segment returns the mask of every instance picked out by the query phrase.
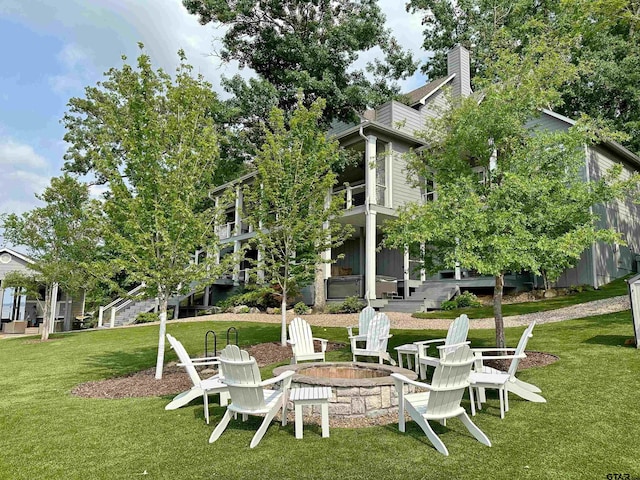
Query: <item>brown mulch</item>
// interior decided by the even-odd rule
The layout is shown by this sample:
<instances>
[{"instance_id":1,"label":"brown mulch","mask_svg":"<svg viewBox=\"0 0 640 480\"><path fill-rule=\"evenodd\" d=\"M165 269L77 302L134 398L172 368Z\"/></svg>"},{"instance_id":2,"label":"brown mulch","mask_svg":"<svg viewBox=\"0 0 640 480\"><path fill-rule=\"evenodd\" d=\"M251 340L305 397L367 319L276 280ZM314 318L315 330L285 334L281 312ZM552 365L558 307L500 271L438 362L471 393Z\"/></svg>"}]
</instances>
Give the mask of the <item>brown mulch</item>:
<instances>
[{"instance_id":1,"label":"brown mulch","mask_svg":"<svg viewBox=\"0 0 640 480\"><path fill-rule=\"evenodd\" d=\"M526 358L520 360L517 371L525 370L525 369L545 366L554 363L560 359L557 356L542 352L530 351L526 351ZM482 362L486 365L506 372L510 367L511 361L510 359L500 359L498 360L489 360Z\"/></svg>"},{"instance_id":2,"label":"brown mulch","mask_svg":"<svg viewBox=\"0 0 640 480\"><path fill-rule=\"evenodd\" d=\"M155 380L155 367L128 375L99 381L93 381L79 384L71 391L73 395L86 398L105 398L109 399L173 395L191 388L192 384L183 367L177 367L175 363L170 363L165 366L162 380ZM282 347L277 341L250 346L245 349L254 357L261 367L275 363L279 363L290 359L292 355L290 346ZM556 356L541 352L527 352L527 357L520 362L518 370L548 365L558 360ZM486 365L506 371L509 366L510 360L494 360L485 362ZM328 342L327 351L337 350L343 348L344 344L336 342ZM215 372L208 370L201 371L202 378L211 375Z\"/></svg>"},{"instance_id":3,"label":"brown mulch","mask_svg":"<svg viewBox=\"0 0 640 480\"><path fill-rule=\"evenodd\" d=\"M191 388L193 384L182 367L177 367L175 363L170 363L165 366L162 380L155 380L155 368L145 370L124 376L97 381L91 381L77 385L71 392L75 396L87 398L106 398L110 399L155 396L173 395ZM260 367L289 360L292 356L291 348L287 346L283 347L277 342L271 342L251 346L246 348L249 354L256 359ZM337 350L343 348L344 344L336 342L328 342L327 351ZM214 371L204 370L200 372L203 378L213 375ZM319 350L319 341L316 347Z\"/></svg>"}]
</instances>

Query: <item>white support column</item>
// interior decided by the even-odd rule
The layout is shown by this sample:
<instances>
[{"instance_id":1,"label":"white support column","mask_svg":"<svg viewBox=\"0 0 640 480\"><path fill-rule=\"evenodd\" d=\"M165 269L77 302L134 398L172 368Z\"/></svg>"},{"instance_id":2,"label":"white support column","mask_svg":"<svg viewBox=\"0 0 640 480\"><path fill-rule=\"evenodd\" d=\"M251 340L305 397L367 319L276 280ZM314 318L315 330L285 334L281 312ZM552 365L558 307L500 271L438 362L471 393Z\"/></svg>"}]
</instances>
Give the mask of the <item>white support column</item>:
<instances>
[{"instance_id":1,"label":"white support column","mask_svg":"<svg viewBox=\"0 0 640 480\"><path fill-rule=\"evenodd\" d=\"M365 278L365 300L372 300L376 299L375 287L376 273L376 236L377 216L376 212L371 210L371 205L377 203L376 198L376 168L377 154L376 149L377 137L373 136L368 136L365 146L365 182L366 186L365 195L365 270L364 274Z\"/></svg>"},{"instance_id":2,"label":"white support column","mask_svg":"<svg viewBox=\"0 0 640 480\"><path fill-rule=\"evenodd\" d=\"M366 215L365 230L365 291L366 299L371 300L377 299L375 290L376 284L376 229L377 215L375 211L371 211Z\"/></svg>"},{"instance_id":3,"label":"white support column","mask_svg":"<svg viewBox=\"0 0 640 480\"><path fill-rule=\"evenodd\" d=\"M240 186L236 187L235 212L235 216L234 218L235 226L233 234L237 235L241 234L242 211L243 209L243 197L242 192Z\"/></svg>"},{"instance_id":4,"label":"white support column","mask_svg":"<svg viewBox=\"0 0 640 480\"><path fill-rule=\"evenodd\" d=\"M403 263L403 281L404 287L403 298L406 299L409 297L409 291L410 269L410 265L409 248L406 244L404 248Z\"/></svg>"},{"instance_id":5,"label":"white support column","mask_svg":"<svg viewBox=\"0 0 640 480\"><path fill-rule=\"evenodd\" d=\"M426 271L423 267L420 270L420 278L421 282L425 282L426 280ZM425 245L421 243L420 247L421 257L421 261L424 262L425 249Z\"/></svg>"},{"instance_id":6,"label":"white support column","mask_svg":"<svg viewBox=\"0 0 640 480\"><path fill-rule=\"evenodd\" d=\"M358 227L359 231L359 253L360 251L359 260L359 274L364 276L365 272L365 231L363 227Z\"/></svg>"},{"instance_id":7,"label":"white support column","mask_svg":"<svg viewBox=\"0 0 640 480\"><path fill-rule=\"evenodd\" d=\"M331 256L331 248L330 248L322 252L321 257L325 262L322 266L323 270L323 279L326 280L331 277L331 262L330 264ZM325 208L329 208L332 198L332 191L330 190L325 199ZM323 231L329 230L330 225L329 221L323 222Z\"/></svg>"},{"instance_id":8,"label":"white support column","mask_svg":"<svg viewBox=\"0 0 640 480\"><path fill-rule=\"evenodd\" d=\"M239 282L239 276L240 264L238 263L237 262L234 268L233 275L232 277L234 285L238 286ZM234 249L233 253L234 257L234 261L236 259L240 251L241 247L240 241L235 241L234 244Z\"/></svg>"},{"instance_id":9,"label":"white support column","mask_svg":"<svg viewBox=\"0 0 640 480\"><path fill-rule=\"evenodd\" d=\"M385 152L385 206L393 209L393 192L392 188L393 180L393 146L392 142L386 143Z\"/></svg>"},{"instance_id":10,"label":"white support column","mask_svg":"<svg viewBox=\"0 0 640 480\"><path fill-rule=\"evenodd\" d=\"M55 324L57 309L57 299L59 286L58 283L54 283L52 287L51 297L50 320L49 333L54 333L55 329Z\"/></svg>"},{"instance_id":11,"label":"white support column","mask_svg":"<svg viewBox=\"0 0 640 480\"><path fill-rule=\"evenodd\" d=\"M2 282L0 279L0 321L2 318L3 304L4 296L4 292L5 290L3 286L2 288Z\"/></svg>"},{"instance_id":12,"label":"white support column","mask_svg":"<svg viewBox=\"0 0 640 480\"><path fill-rule=\"evenodd\" d=\"M265 279L264 270L261 268L259 268L256 273L257 273L257 279L259 284L263 284ZM257 253L257 262L258 266L260 266L263 258L263 253L262 249L258 246Z\"/></svg>"}]
</instances>

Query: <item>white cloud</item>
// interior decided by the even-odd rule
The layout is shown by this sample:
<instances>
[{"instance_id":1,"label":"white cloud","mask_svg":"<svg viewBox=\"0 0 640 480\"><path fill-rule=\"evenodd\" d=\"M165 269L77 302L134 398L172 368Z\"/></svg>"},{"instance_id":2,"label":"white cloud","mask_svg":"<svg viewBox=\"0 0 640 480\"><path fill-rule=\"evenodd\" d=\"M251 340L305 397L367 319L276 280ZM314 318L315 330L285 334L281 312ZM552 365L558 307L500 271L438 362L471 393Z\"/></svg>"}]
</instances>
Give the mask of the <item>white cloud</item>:
<instances>
[{"instance_id":1,"label":"white cloud","mask_svg":"<svg viewBox=\"0 0 640 480\"><path fill-rule=\"evenodd\" d=\"M49 184L51 172L49 163L29 145L16 142L10 138L0 139L0 190L0 213L22 213L35 207L39 202L34 195L41 193Z\"/></svg>"},{"instance_id":2,"label":"white cloud","mask_svg":"<svg viewBox=\"0 0 640 480\"><path fill-rule=\"evenodd\" d=\"M48 162L40 155L36 153L30 145L22 144L16 142L10 139L0 139L0 165L3 166L7 165L13 168L23 168L42 169L48 167ZM6 170L4 166L2 170Z\"/></svg>"}]
</instances>

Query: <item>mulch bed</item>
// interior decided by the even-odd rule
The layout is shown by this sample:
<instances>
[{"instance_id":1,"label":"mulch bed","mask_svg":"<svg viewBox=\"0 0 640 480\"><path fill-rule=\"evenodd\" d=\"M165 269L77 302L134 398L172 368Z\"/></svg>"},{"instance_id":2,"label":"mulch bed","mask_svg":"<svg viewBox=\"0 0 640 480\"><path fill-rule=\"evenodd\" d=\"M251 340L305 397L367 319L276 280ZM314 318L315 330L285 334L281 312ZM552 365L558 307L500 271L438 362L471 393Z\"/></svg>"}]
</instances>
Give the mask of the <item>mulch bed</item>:
<instances>
[{"instance_id":1,"label":"mulch bed","mask_svg":"<svg viewBox=\"0 0 640 480\"><path fill-rule=\"evenodd\" d=\"M87 398L105 398L109 399L173 395L191 388L192 384L183 367L177 367L175 363L170 363L165 366L162 380L155 380L155 367L128 375L104 380L87 382L78 385L70 392L75 396ZM245 349L256 359L260 367L289 360L293 356L289 346L283 347L278 342L271 342L250 346ZM520 361L518 370L548 365L558 360L556 356L541 352L527 352L527 357ZM485 364L504 371L508 369L510 360L494 360L485 362ZM328 342L327 351L339 350L345 345L337 342ZM203 378L213 375L213 371L204 370L200 373Z\"/></svg>"},{"instance_id":2,"label":"mulch bed","mask_svg":"<svg viewBox=\"0 0 640 480\"><path fill-rule=\"evenodd\" d=\"M105 398L109 399L173 395L192 388L192 384L184 368L178 366L173 362L166 365L163 371L163 377L160 381L155 379L155 368L145 370L124 376L97 381L91 381L77 385L71 392L75 396L87 398ZM251 346L246 348L249 354L256 359L260 367L289 360L292 356L292 352L289 346L282 347L278 342L271 342ZM345 345L337 342L328 342L327 351L339 350ZM203 369L200 373L203 379L212 375L216 372ZM319 350L319 344L315 347Z\"/></svg>"}]
</instances>

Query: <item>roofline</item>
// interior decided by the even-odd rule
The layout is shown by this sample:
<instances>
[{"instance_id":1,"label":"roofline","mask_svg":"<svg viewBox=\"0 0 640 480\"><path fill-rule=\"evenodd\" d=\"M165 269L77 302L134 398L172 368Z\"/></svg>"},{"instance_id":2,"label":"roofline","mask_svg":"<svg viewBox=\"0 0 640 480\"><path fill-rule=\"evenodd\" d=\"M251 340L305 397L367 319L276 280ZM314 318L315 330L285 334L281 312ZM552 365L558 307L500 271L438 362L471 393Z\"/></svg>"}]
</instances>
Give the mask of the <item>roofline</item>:
<instances>
[{"instance_id":1,"label":"roofline","mask_svg":"<svg viewBox=\"0 0 640 480\"><path fill-rule=\"evenodd\" d=\"M617 142L610 140L600 142L628 161L640 167L640 158L635 154ZM576 125L576 121L570 118L547 109L542 109L542 112L554 118L572 126Z\"/></svg>"},{"instance_id":2,"label":"roofline","mask_svg":"<svg viewBox=\"0 0 640 480\"><path fill-rule=\"evenodd\" d=\"M427 99L429 98L438 91L446 84L450 81L455 77L456 73L452 73L450 76L442 80L440 84L426 95L423 97L418 101L413 103L412 106L414 105L421 104L425 104Z\"/></svg>"},{"instance_id":3,"label":"roofline","mask_svg":"<svg viewBox=\"0 0 640 480\"><path fill-rule=\"evenodd\" d=\"M12 255L25 261L30 264L34 264L36 262L35 261L25 255L13 250L6 247L2 247L1 249L0 247L0 255L4 252L8 253Z\"/></svg>"},{"instance_id":4,"label":"roofline","mask_svg":"<svg viewBox=\"0 0 640 480\"><path fill-rule=\"evenodd\" d=\"M393 129L387 126L374 121L365 121L333 136L337 139L340 139L359 132L362 127L362 129L369 128L374 128L385 133L404 139L408 141L422 146L427 144L426 142L408 134Z\"/></svg>"},{"instance_id":5,"label":"roofline","mask_svg":"<svg viewBox=\"0 0 640 480\"><path fill-rule=\"evenodd\" d=\"M214 188L210 193L213 194L226 189L238 183L242 183L247 180L257 175L257 169L226 183L221 185Z\"/></svg>"}]
</instances>

